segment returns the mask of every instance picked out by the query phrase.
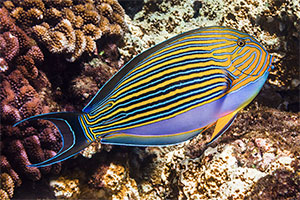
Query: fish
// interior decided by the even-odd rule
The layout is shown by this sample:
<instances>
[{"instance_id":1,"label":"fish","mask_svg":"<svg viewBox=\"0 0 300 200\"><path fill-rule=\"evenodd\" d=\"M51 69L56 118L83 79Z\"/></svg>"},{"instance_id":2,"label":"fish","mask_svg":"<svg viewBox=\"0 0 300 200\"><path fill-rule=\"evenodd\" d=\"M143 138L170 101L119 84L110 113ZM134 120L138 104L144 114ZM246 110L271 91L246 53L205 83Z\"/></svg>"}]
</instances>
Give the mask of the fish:
<instances>
[{"instance_id":1,"label":"fish","mask_svg":"<svg viewBox=\"0 0 300 200\"><path fill-rule=\"evenodd\" d=\"M213 133L207 145L211 144L227 130L235 119L238 112L252 101L259 92L266 81L269 73L274 67L275 60L258 41L248 34L228 27L213 26L199 28L177 35L158 44L137 55L127 63L108 81L102 87L85 107L79 112L53 112L29 117L14 124L16 126L26 121L42 119L51 121L58 129L62 137L62 148L55 156L42 162L30 165L32 167L44 167L67 159L75 155L95 141L99 141L103 144L134 146L162 146L178 144L191 139L199 134L204 132L208 127L215 126Z\"/></svg>"}]
</instances>

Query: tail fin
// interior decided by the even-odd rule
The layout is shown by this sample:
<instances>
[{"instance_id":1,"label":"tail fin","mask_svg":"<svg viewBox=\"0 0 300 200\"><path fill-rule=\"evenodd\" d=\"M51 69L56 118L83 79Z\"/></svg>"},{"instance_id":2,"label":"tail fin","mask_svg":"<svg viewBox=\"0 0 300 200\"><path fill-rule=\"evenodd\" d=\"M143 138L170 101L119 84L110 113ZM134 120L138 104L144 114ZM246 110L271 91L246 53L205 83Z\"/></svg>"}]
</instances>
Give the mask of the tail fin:
<instances>
[{"instance_id":1,"label":"tail fin","mask_svg":"<svg viewBox=\"0 0 300 200\"><path fill-rule=\"evenodd\" d=\"M81 126L79 120L79 116L83 113L62 112L57 113L50 113L33 116L18 122L13 126L16 126L25 121L40 119L48 120L52 122L58 129L62 137L62 142L63 144L61 150L53 157L40 163L29 165L31 167L42 167L50 165L67 159L71 157L89 145L88 139L85 135L84 131Z\"/></svg>"}]
</instances>

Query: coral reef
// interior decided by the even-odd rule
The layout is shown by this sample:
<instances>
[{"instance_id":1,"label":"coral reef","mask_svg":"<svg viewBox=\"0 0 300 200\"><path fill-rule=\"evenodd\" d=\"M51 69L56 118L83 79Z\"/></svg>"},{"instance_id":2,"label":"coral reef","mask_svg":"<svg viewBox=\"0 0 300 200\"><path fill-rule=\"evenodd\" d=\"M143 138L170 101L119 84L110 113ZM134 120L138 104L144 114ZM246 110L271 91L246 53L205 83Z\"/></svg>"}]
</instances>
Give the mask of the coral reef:
<instances>
[{"instance_id":1,"label":"coral reef","mask_svg":"<svg viewBox=\"0 0 300 200\"><path fill-rule=\"evenodd\" d=\"M71 93L74 97L76 99L81 103L81 106L87 103L97 92L102 85L115 73L121 68L122 62L118 63L117 59L114 59L113 56L109 56L110 60L105 60L107 61L106 63L104 58L102 61L101 59L97 58L92 59L90 62L84 64L83 69L80 74L80 75L74 78L71 82ZM104 50L104 54L103 56L110 53L110 51L105 49ZM111 64L109 66L108 63L110 63ZM111 62L112 62L114 63L112 65Z\"/></svg>"},{"instance_id":2,"label":"coral reef","mask_svg":"<svg viewBox=\"0 0 300 200\"><path fill-rule=\"evenodd\" d=\"M9 17L9 12L4 8L0 8L0 50L2 63L5 63L5 67L1 66L1 70L0 75L1 79L0 100L0 108L1 124L0 128L1 136L1 154L0 158L1 162L0 166L1 172L9 174L16 187L19 187L24 179L37 180L41 179L42 174L59 173L61 166L58 164L52 167L36 168L27 166L33 163L40 162L55 155L59 150L61 146L61 137L53 124L46 122L38 122L32 127L26 127L26 123L18 127L11 126L18 121L36 114L39 114L50 111L45 99L51 103L49 92L46 91L52 86L44 73L38 69L44 60L44 56L40 49L33 40L24 31L14 24L14 20ZM12 198L12 192L8 196Z\"/></svg>"},{"instance_id":3,"label":"coral reef","mask_svg":"<svg viewBox=\"0 0 300 200\"><path fill-rule=\"evenodd\" d=\"M0 39L0 51L1 55L0 59L2 63L0 67L2 72L6 72L9 68L14 69L16 65L17 67L25 77L25 78L29 80L33 86L39 90L42 88L51 86L46 77L44 73L38 70L37 65L39 65L43 62L44 58L43 54L38 46L36 46L35 41L29 37L27 35L24 31L14 24L14 20L9 17L8 11L4 8L0 8L0 32L1 30Z\"/></svg>"},{"instance_id":4,"label":"coral reef","mask_svg":"<svg viewBox=\"0 0 300 200\"><path fill-rule=\"evenodd\" d=\"M119 149L115 147L108 153L102 151L92 157L92 162L98 162L98 168L89 168L90 172L83 170L86 175L76 175L68 173L69 179L79 178L81 195L80 193L79 198L87 197L90 192L94 194L88 198L113 199L126 199L127 195L134 199L242 199L246 198L253 199L260 199L256 196L261 190L265 198L269 195L274 198L289 197L293 199L299 196L298 186L299 172L299 145L300 137L299 133L300 117L299 113L290 113L254 104L240 114L233 125L222 138L207 148L206 143L209 139L211 130L204 134L182 144L162 148L156 147L141 148L123 147ZM291 189L289 191L285 190L285 186ZM88 181L90 186L84 185Z\"/></svg>"},{"instance_id":5,"label":"coral reef","mask_svg":"<svg viewBox=\"0 0 300 200\"><path fill-rule=\"evenodd\" d=\"M73 180L65 179L64 177L60 177L56 180L54 180L50 181L50 186L53 187L55 194L56 197L59 198L77 198L80 193L80 190L78 186L79 182L79 180L77 179Z\"/></svg>"},{"instance_id":6,"label":"coral reef","mask_svg":"<svg viewBox=\"0 0 300 200\"><path fill-rule=\"evenodd\" d=\"M300 135L299 92L300 88L299 69L299 30L300 7L297 1L215 0L190 1L168 0L145 0L135 7L125 1L121 2L130 12L131 19L126 15L116 0L75 0L57 1L41 0L3 1L0 16L0 66L1 88L0 92L1 112L1 172L5 173L6 183L14 183L17 188L24 179L38 180L45 174L57 173L60 169L60 164L42 168L28 168L26 165L44 160L54 155L60 147L61 139L56 129L50 123L42 121L32 123L30 128L26 123L19 127L11 127L13 123L28 116L52 110L78 110L92 98L97 91L122 65L122 59L127 61L140 52L170 37L188 30L204 26L217 25L229 26L253 35L261 43L278 59L268 81L254 102L239 114L230 129L218 140L208 147L204 144L209 140L212 129L183 144L161 148L155 147L144 148L103 145L96 142L82 152L82 156L66 161L60 176L49 182L58 198L124 199L300 199L299 183ZM99 57L86 63L81 63L78 69L70 70L58 59L40 67L44 57L37 45L27 34L37 39L41 50L45 47L56 56L62 54L69 62L77 61L82 56L97 53ZM107 42L108 37L119 38L124 34L123 47L118 49L114 39ZM13 191L2 186L0 196L11 198ZM53 90L61 106L54 105L48 96ZM52 75L49 71L56 74L51 77L55 85L51 90L48 79ZM10 15L25 32L15 26L6 9ZM71 100L66 103L65 95ZM46 70L47 76L40 69ZM67 82L61 81L66 76ZM66 89L60 86L71 86ZM128 27L128 32L123 32Z\"/></svg>"},{"instance_id":7,"label":"coral reef","mask_svg":"<svg viewBox=\"0 0 300 200\"><path fill-rule=\"evenodd\" d=\"M38 122L32 127L26 127L26 124L16 127L12 127L13 124L20 120L33 115L49 112L49 108L42 103L37 92L29 83L29 82L17 68L7 76L4 76L1 85L0 95L1 107L1 138L2 136L1 145L1 171L9 173L18 187L21 183L21 176L26 177L32 180L40 180L42 172L45 174L51 171L55 173L59 172L60 168L59 164L55 166L42 168L28 167L31 163L40 162L55 155L61 146L61 137L54 125L48 122Z\"/></svg>"},{"instance_id":8,"label":"coral reef","mask_svg":"<svg viewBox=\"0 0 300 200\"><path fill-rule=\"evenodd\" d=\"M275 71L271 72L270 79L252 105L240 113L232 126L222 137L208 148L204 145L210 139L211 129L192 140L179 145L161 148L151 147L145 148L120 148L114 147L106 161L99 160L99 167L93 170L88 184L93 187L81 186L82 195L90 193L94 194L93 198L108 199L106 198L124 199L124 195L118 196L120 190L113 190L129 184L132 199L261 199L258 195L263 193L263 197L298 199L299 193L299 169L293 164L300 159L299 151L300 137L299 133L300 121L299 108L290 109L299 99L299 61L297 57L299 40L299 6L293 1L271 1L267 2L247 0L243 1L208 1L170 1L161 0L157 1L144 1L143 7L141 11L132 15L132 19L125 15L125 20L128 25L129 32L125 34L123 47L119 49L123 59L127 61L140 52L172 36L201 26L218 25L229 26L247 32L253 36L278 58ZM96 144L85 152L87 157L100 157L106 154L102 151L96 154L104 146ZM111 185L107 185L105 181L109 176ZM272 22L276 28L271 30ZM284 190L286 186L290 191ZM122 158L117 154L123 154ZM285 110L296 112L291 113Z\"/></svg>"},{"instance_id":9,"label":"coral reef","mask_svg":"<svg viewBox=\"0 0 300 200\"><path fill-rule=\"evenodd\" d=\"M300 176L299 171L300 169L299 160L295 160L292 164L293 168L296 171L286 170L275 170L273 173L262 178L256 183L253 190L250 195L249 195L244 199L299 199L300 195Z\"/></svg>"},{"instance_id":10,"label":"coral reef","mask_svg":"<svg viewBox=\"0 0 300 200\"><path fill-rule=\"evenodd\" d=\"M90 55L97 53L96 41L105 36L106 38L108 36L118 38L122 37L126 26L124 19L125 12L117 0L104 0L88 1L90 0L78 1L73 0L63 1L33 0L28 0L24 1L4 1L3 6L7 8L10 12L11 17L15 19L17 24L29 32L31 32L51 53L60 54L64 54L68 61L73 62L76 60L85 52Z\"/></svg>"},{"instance_id":11,"label":"coral reef","mask_svg":"<svg viewBox=\"0 0 300 200\"><path fill-rule=\"evenodd\" d=\"M9 199L13 197L14 189L14 183L11 177L6 173L1 173L0 178L0 198L3 199Z\"/></svg>"},{"instance_id":12,"label":"coral reef","mask_svg":"<svg viewBox=\"0 0 300 200\"><path fill-rule=\"evenodd\" d=\"M288 200L299 199L300 197L300 176L290 171L286 170L276 170L273 174L265 176L258 181L250 195L245 198L246 199L259 199L270 200L274 199L283 200Z\"/></svg>"},{"instance_id":13,"label":"coral reef","mask_svg":"<svg viewBox=\"0 0 300 200\"><path fill-rule=\"evenodd\" d=\"M140 197L138 190L137 185L134 179L130 178L128 168L129 167L125 168L124 166L112 163L111 162L109 166L102 165L97 169L95 173L92 177L90 181L90 182L93 187L100 188L104 188L104 190L106 194L104 196L110 197L113 199L139 199Z\"/></svg>"}]
</instances>

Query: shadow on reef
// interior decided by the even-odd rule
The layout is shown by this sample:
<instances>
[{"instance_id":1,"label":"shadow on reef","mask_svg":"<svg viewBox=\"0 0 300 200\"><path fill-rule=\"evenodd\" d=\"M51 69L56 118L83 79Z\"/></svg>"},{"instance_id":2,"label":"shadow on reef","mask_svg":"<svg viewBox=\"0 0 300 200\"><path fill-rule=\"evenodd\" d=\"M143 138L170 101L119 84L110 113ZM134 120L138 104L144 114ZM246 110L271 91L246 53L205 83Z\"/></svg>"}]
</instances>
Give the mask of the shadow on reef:
<instances>
[{"instance_id":1,"label":"shadow on reef","mask_svg":"<svg viewBox=\"0 0 300 200\"><path fill-rule=\"evenodd\" d=\"M245 200L274 200L272 199L281 200L289 200L300 199L300 178L299 174L293 173L291 171L287 170L276 170L275 172L260 179L258 181L255 185L253 190L250 195L245 198ZM300 170L300 165L299 161L295 162L294 163L295 167L294 169L298 171Z\"/></svg>"},{"instance_id":2,"label":"shadow on reef","mask_svg":"<svg viewBox=\"0 0 300 200\"><path fill-rule=\"evenodd\" d=\"M129 17L133 19L135 14L139 12L142 8L144 5L144 0L119 0L120 5L124 8L125 12Z\"/></svg>"},{"instance_id":3,"label":"shadow on reef","mask_svg":"<svg viewBox=\"0 0 300 200\"><path fill-rule=\"evenodd\" d=\"M297 19L297 16L293 13L286 13L289 11L281 11L279 14L275 9L280 7L287 1L275 1L268 7L271 9L271 13L276 13L271 16L267 13L264 13L255 19L252 19L252 23L259 25L262 30L276 35L279 40L280 45L280 49L271 49L269 53L280 52L285 56L276 61L274 72L271 72L269 77L270 81L274 83L271 90L267 85L263 89L261 93L258 97L258 101L264 105L283 110L293 112L299 112L300 110L300 61L300 36L299 31L300 23Z\"/></svg>"}]
</instances>

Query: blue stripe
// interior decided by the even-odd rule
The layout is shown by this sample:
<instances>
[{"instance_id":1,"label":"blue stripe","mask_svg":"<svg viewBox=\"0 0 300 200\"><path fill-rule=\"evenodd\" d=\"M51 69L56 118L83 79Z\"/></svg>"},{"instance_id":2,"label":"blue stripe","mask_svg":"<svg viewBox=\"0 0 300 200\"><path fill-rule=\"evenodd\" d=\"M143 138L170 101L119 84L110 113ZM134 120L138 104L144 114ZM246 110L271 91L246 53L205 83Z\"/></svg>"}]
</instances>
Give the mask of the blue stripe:
<instances>
[{"instance_id":1,"label":"blue stripe","mask_svg":"<svg viewBox=\"0 0 300 200\"><path fill-rule=\"evenodd\" d=\"M218 92L212 93L212 94L204 98L197 100L184 104L183 105L173 109L170 111L165 112L162 114L157 115L146 118L132 122L117 126L105 128L99 130L95 130L94 133L95 133L108 130L111 129L120 128L136 124L139 124L145 121L152 120L150 119L157 118L161 118L167 115L170 115L175 112L191 106L202 102L215 97L216 96L220 95L224 91L220 91ZM187 93L184 94L179 97L175 97L174 99L162 102L157 104L156 106L163 106L164 104L168 104L172 101L175 101L181 98L194 95L203 92L204 90L208 90L219 86L224 86L224 83L219 83L209 86L206 87L206 88L194 91ZM137 112L143 111L150 108L149 106L141 109L137 110L136 110L128 114L128 115L132 115ZM93 127L95 126L90 126Z\"/></svg>"},{"instance_id":2,"label":"blue stripe","mask_svg":"<svg viewBox=\"0 0 300 200\"><path fill-rule=\"evenodd\" d=\"M98 116L92 120L90 120L88 119L89 122L92 122L97 120L103 116L110 114L112 112L113 112L120 107L122 107L128 105L133 104L136 102L141 101L144 99L146 99L153 96L156 96L163 92L166 92L166 90L164 91L158 90L160 91L155 92L137 99L133 99L132 101L128 101L125 103L116 105L114 108L103 114ZM204 78L201 77L195 80L194 78L192 81L185 81L187 82L177 84L172 86L167 89L170 90L179 86L185 85L189 85L192 83L196 83L194 84L200 83L204 81L209 80L215 78L224 78L224 74L217 74L219 75L214 75ZM94 126L102 125L97 123L98 124ZM92 127L94 127L93 125Z\"/></svg>"},{"instance_id":3,"label":"blue stripe","mask_svg":"<svg viewBox=\"0 0 300 200\"><path fill-rule=\"evenodd\" d=\"M148 77L154 74L158 73L167 69L171 68L185 64L189 64L199 62L213 61L220 62L224 62L228 60L226 59L218 59L220 60L213 58L202 58L198 59L190 60L182 62L169 65L166 65L166 66L146 74L143 76L141 76L133 81L123 85L117 90L113 90L107 95L108 96L93 106L94 108L100 106L109 98L118 92L122 89L128 86L129 83L130 85ZM142 70L145 70L153 66L171 59L184 56L191 54L194 54L194 50L193 52L186 52L186 53L172 56L172 58L169 57L159 61L159 63L153 63L146 68ZM89 113L92 115L93 112ZM197 50L196 52L198 52Z\"/></svg>"}]
</instances>

